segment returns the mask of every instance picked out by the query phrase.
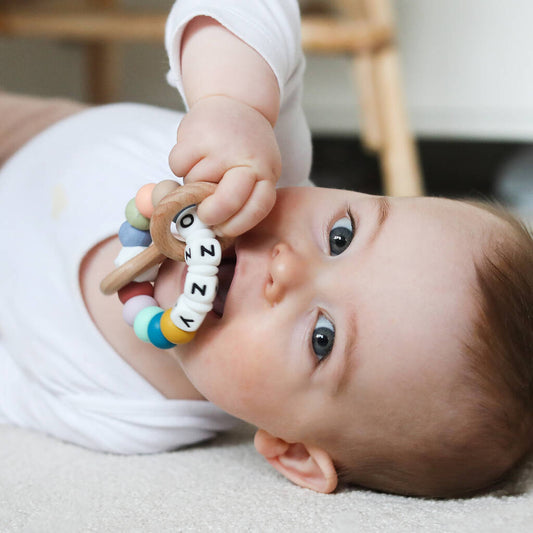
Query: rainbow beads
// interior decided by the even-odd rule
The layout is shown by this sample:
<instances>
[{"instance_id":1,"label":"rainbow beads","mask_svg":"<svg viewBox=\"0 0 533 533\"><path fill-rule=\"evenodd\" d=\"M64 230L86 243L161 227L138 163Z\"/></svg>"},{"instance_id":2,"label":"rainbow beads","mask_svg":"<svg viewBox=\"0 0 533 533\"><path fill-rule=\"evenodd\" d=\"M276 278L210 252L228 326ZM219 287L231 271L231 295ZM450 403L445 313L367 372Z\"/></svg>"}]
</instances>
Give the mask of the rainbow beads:
<instances>
[{"instance_id":1,"label":"rainbow beads","mask_svg":"<svg viewBox=\"0 0 533 533\"><path fill-rule=\"evenodd\" d=\"M118 291L118 296L124 305L123 318L133 329L138 338L159 348L166 349L192 340L212 306L218 287L218 266L221 260L221 246L215 235L199 218L196 212L196 205L190 205L180 211L174 218L177 233L179 238L186 242L185 259L188 269L186 277L184 291L173 308L164 310L155 302L152 281L156 279L158 269L157 265ZM119 266L145 249L152 242L149 231L150 217L153 211L148 204L150 199L154 208L162 198L165 191L174 189L171 181L167 180L157 185L149 184L141 188L134 199L130 200L126 209L127 221L122 224L118 235L123 247L114 263Z\"/></svg>"}]
</instances>

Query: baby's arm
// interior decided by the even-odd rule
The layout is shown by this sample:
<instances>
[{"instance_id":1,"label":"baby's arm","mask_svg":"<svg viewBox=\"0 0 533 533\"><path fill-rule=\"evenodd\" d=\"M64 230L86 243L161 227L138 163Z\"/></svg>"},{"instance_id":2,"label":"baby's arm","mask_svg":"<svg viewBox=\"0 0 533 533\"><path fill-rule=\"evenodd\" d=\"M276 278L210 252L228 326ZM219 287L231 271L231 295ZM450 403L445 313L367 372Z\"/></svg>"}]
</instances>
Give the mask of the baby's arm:
<instances>
[{"instance_id":1,"label":"baby's arm","mask_svg":"<svg viewBox=\"0 0 533 533\"><path fill-rule=\"evenodd\" d=\"M218 183L216 192L199 206L199 215L208 225L216 225L219 233L232 236L243 233L255 225L268 214L275 202L275 187L281 173L281 159L273 128L278 117L280 97L277 79L267 63L256 51L211 18L201 16L193 19L187 26L182 39L181 66L184 90L189 110L179 126L176 144L169 155L170 167L175 174L184 177L185 182L206 181Z\"/></svg>"}]
</instances>

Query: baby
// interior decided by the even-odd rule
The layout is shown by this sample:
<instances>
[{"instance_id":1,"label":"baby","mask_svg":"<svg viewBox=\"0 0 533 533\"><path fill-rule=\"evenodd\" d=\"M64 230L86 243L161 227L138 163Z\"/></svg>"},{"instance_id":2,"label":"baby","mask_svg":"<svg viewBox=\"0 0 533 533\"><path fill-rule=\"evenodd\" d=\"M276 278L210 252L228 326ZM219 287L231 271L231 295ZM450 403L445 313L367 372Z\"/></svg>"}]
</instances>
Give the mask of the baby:
<instances>
[{"instance_id":1,"label":"baby","mask_svg":"<svg viewBox=\"0 0 533 533\"><path fill-rule=\"evenodd\" d=\"M300 486L331 493L340 481L397 493L441 497L467 494L494 484L527 454L533 439L533 240L526 228L497 206L435 198L387 198L346 191L301 187L275 189L275 185L305 185L310 157L309 135L299 106L303 60L299 46L297 6L289 2L235 2L247 17L205 1L200 13L186 1L177 3L169 19L167 42L173 75L190 109L179 125L177 143L171 148L177 113L144 106L120 105L89 109L56 123L16 151L0 172L0 209L15 223L1 229L6 256L1 265L0 421L38 429L84 446L122 453L155 452L197 442L231 426L234 416L258 426L254 446L281 473ZM235 247L223 260L219 312L209 314L192 342L164 352L140 341L122 319L119 299L103 296L98 289L121 245L113 235L121 221L120 209L142 184L168 177L165 159L170 150L170 168L186 182L215 181L217 191L199 206L200 217L222 235L236 236ZM166 260L155 282L155 298L163 308L173 306L182 289L185 265ZM283 40L259 38L285 32ZM283 41L291 53L282 54L277 44Z\"/></svg>"}]
</instances>

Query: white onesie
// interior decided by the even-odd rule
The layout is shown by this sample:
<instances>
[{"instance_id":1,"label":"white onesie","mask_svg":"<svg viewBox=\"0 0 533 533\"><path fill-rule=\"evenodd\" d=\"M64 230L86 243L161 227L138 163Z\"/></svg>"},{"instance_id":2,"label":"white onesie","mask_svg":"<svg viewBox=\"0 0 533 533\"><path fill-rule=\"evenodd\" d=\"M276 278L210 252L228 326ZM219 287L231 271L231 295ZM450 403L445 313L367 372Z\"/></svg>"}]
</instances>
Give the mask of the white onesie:
<instances>
[{"instance_id":1,"label":"white onesie","mask_svg":"<svg viewBox=\"0 0 533 533\"><path fill-rule=\"evenodd\" d=\"M142 184L172 177L167 161L181 116L178 112L136 104L117 104L90 109L59 122L36 137L14 155L0 171L0 198L2 257L0 261L0 421L38 430L89 448L120 453L150 453L172 449L210 438L235 424L233 418L208 401L170 400L165 398L131 367L108 345L92 322L84 305L79 286L79 266L86 252L101 240L115 233L123 220L122 208ZM300 107L301 80L304 59L297 54L286 64L269 49L279 47L278 36L262 43L251 43L269 62L282 86L282 110L276 132L281 149L284 168L281 185L307 185L310 162L309 134ZM299 38L298 13L292 2L268 0L268 8L277 16L260 22L264 35L274 35L270 26L284 20L285 42ZM174 8L167 29L167 42L171 47L186 24L206 2L184 0ZM257 15L256 7L267 2L232 2L240 6L239 15L233 18L224 11L222 22L235 32L248 30ZM289 21L284 10L289 4L296 13ZM172 74L179 80L178 68L173 65ZM217 18L217 13L199 10Z\"/></svg>"}]
</instances>

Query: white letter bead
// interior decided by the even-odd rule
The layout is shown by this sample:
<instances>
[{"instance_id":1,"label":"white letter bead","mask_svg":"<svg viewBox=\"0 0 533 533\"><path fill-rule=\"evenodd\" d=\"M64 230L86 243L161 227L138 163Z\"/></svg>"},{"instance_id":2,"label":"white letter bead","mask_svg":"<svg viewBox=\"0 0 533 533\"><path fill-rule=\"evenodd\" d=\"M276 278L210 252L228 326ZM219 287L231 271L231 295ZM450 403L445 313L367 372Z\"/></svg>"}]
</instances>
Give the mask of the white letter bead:
<instances>
[{"instance_id":1,"label":"white letter bead","mask_svg":"<svg viewBox=\"0 0 533 533\"><path fill-rule=\"evenodd\" d=\"M211 238L207 239L203 238L201 239L194 239L186 244L184 254L186 263L191 266L196 265L212 265L217 266L220 264L222 255L220 243L217 239Z\"/></svg>"},{"instance_id":2,"label":"white letter bead","mask_svg":"<svg viewBox=\"0 0 533 533\"><path fill-rule=\"evenodd\" d=\"M188 298L186 294L182 295L184 296L190 309L200 314L205 314L209 313L212 309L213 307L212 303L206 303L194 301Z\"/></svg>"},{"instance_id":3,"label":"white letter bead","mask_svg":"<svg viewBox=\"0 0 533 533\"><path fill-rule=\"evenodd\" d=\"M215 276L204 276L188 272L185 280L184 293L188 299L204 303L210 303L214 301L217 292L218 278Z\"/></svg>"},{"instance_id":4,"label":"white letter bead","mask_svg":"<svg viewBox=\"0 0 533 533\"><path fill-rule=\"evenodd\" d=\"M175 306L170 313L170 317L172 321L176 326L184 331L195 331L199 328L205 317L206 313L200 313L192 309L187 300L189 300L182 294L178 299L178 300Z\"/></svg>"},{"instance_id":5,"label":"white letter bead","mask_svg":"<svg viewBox=\"0 0 533 533\"><path fill-rule=\"evenodd\" d=\"M176 215L175 220L176 228L180 236L185 239L194 232L203 229L209 229L198 217L195 203L183 209Z\"/></svg>"},{"instance_id":6,"label":"white letter bead","mask_svg":"<svg viewBox=\"0 0 533 533\"><path fill-rule=\"evenodd\" d=\"M218 267L213 265L189 265L187 272L205 276L216 276L218 273Z\"/></svg>"},{"instance_id":7,"label":"white letter bead","mask_svg":"<svg viewBox=\"0 0 533 533\"><path fill-rule=\"evenodd\" d=\"M188 233L187 242L192 241L196 239L205 238L207 239L216 237L215 233L210 229L206 228L202 229L199 229L194 231L189 234Z\"/></svg>"}]
</instances>

